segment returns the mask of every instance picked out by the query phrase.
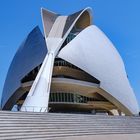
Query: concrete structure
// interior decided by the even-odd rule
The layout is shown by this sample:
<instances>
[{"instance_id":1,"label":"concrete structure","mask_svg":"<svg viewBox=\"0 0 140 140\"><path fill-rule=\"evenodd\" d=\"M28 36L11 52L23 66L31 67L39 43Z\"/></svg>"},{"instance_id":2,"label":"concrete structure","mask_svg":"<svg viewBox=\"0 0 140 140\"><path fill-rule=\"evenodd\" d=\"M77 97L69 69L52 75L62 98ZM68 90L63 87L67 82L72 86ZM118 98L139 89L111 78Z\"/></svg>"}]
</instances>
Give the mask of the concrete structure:
<instances>
[{"instance_id":1,"label":"concrete structure","mask_svg":"<svg viewBox=\"0 0 140 140\"><path fill-rule=\"evenodd\" d=\"M103 113L113 115L119 115L123 114L128 115L137 115L139 110L136 98L130 85L121 56L119 54L112 43L98 27L92 24L92 13L90 8L87 8L78 12L68 16L63 16L42 8L41 12L44 30L44 37L37 26L24 41L14 57L8 72L4 87L2 99L2 108L7 110L12 108L16 104L18 105L21 111L42 112L78 112Z\"/></svg>"}]
</instances>

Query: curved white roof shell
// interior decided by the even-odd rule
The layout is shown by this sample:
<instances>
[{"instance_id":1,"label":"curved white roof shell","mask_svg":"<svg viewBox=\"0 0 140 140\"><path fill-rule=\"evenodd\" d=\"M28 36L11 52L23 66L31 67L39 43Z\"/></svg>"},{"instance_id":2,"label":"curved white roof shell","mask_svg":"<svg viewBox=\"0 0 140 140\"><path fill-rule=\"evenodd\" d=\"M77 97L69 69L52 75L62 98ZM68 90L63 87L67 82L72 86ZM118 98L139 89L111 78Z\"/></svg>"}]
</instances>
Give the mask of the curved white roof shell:
<instances>
[{"instance_id":1,"label":"curved white roof shell","mask_svg":"<svg viewBox=\"0 0 140 140\"><path fill-rule=\"evenodd\" d=\"M100 29L94 25L90 26L85 29L79 34L68 44L61 50L58 56L63 59L77 66L96 78L100 81L100 88L106 91L106 92L112 96L128 109L132 114L137 114L139 110L136 98L133 91L127 78L127 76L123 62L119 54L113 45Z\"/></svg>"}]
</instances>

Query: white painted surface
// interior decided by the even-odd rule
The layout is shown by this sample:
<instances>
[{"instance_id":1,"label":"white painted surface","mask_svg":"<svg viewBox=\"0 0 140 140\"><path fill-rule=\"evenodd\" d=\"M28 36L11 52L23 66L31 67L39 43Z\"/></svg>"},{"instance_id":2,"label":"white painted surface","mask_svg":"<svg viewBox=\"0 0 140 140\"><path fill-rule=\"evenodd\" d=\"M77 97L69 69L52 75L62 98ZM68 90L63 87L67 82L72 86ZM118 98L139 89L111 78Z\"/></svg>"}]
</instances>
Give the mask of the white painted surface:
<instances>
[{"instance_id":1,"label":"white painted surface","mask_svg":"<svg viewBox=\"0 0 140 140\"><path fill-rule=\"evenodd\" d=\"M62 22L66 23L66 18L65 16L63 17L61 16L57 18L53 26L57 28L52 28L51 30L48 38L46 38L46 42L48 50L48 52L39 71L31 88L26 99L25 100L21 108L21 111L41 112L48 112L48 108L50 91L52 75L53 68L55 56L56 56L58 49L59 51L61 40L62 42L62 38L61 38L64 27L64 26L65 25L61 26ZM58 27L59 28L59 32L58 29ZM51 39L50 37L51 35ZM59 27L60 26L60 29Z\"/></svg>"},{"instance_id":2,"label":"white painted surface","mask_svg":"<svg viewBox=\"0 0 140 140\"><path fill-rule=\"evenodd\" d=\"M54 54L52 53L48 53L45 59L37 76L35 80L25 101L24 102L24 103L21 108L21 111L25 111L40 112L47 112L48 106L49 97L50 89L52 74L54 59Z\"/></svg>"},{"instance_id":3,"label":"white painted surface","mask_svg":"<svg viewBox=\"0 0 140 140\"><path fill-rule=\"evenodd\" d=\"M91 9L87 8L80 13L71 26L65 34L63 38L62 37L63 32L65 25L67 17L68 16L58 16L53 24L51 29L48 35L48 38L46 35L46 31L45 34L45 38L48 50L48 53L46 57L34 82L32 86L24 103L21 108L21 111L25 111L42 112L48 112L49 97L50 91L51 82L52 76L53 66L54 60L59 51L59 50L61 47L61 46L70 32L77 21L84 12L87 11L88 11L90 15L90 10ZM45 23L43 20L43 24L45 24ZM41 18L45 19L44 17ZM45 31L45 29L43 30Z\"/></svg>"},{"instance_id":4,"label":"white painted surface","mask_svg":"<svg viewBox=\"0 0 140 140\"><path fill-rule=\"evenodd\" d=\"M127 78L124 65L122 60L119 54L113 45L100 29L93 25L89 27L88 27L79 34L68 44L61 50L58 56L59 57L77 66L96 78L101 81L100 86L103 89L110 94L120 102L129 110L134 114L137 114L139 110L137 101L133 91Z\"/></svg>"}]
</instances>

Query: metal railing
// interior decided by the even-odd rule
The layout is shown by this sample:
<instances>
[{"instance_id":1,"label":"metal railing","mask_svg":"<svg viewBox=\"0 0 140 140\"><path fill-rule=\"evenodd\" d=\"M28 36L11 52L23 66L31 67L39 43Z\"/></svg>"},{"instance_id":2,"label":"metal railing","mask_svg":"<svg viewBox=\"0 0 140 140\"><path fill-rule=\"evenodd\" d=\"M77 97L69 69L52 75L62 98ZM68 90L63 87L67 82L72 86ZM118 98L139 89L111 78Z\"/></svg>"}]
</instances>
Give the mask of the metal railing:
<instances>
[{"instance_id":1,"label":"metal railing","mask_svg":"<svg viewBox=\"0 0 140 140\"><path fill-rule=\"evenodd\" d=\"M54 62L54 66L64 66L75 69L79 70L81 69L77 67L72 64L67 62L63 60L57 60Z\"/></svg>"},{"instance_id":2,"label":"metal railing","mask_svg":"<svg viewBox=\"0 0 140 140\"><path fill-rule=\"evenodd\" d=\"M48 112L48 109L45 107L31 106L22 106L22 110L19 111L32 112Z\"/></svg>"},{"instance_id":3,"label":"metal railing","mask_svg":"<svg viewBox=\"0 0 140 140\"><path fill-rule=\"evenodd\" d=\"M51 103L55 102L55 103L59 102L60 103L66 102L64 103L86 103L90 101L100 101L92 97L88 97L77 94L71 93L64 93L60 92L62 93L57 92L55 93L51 93L50 96L49 102Z\"/></svg>"}]
</instances>

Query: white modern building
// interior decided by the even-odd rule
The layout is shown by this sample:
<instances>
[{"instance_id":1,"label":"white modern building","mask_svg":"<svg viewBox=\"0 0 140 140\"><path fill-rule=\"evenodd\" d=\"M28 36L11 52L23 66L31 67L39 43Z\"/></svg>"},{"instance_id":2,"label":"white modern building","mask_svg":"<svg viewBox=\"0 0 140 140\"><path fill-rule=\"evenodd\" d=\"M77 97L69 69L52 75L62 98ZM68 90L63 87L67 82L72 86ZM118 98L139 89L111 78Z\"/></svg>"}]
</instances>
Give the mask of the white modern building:
<instances>
[{"instance_id":1,"label":"white modern building","mask_svg":"<svg viewBox=\"0 0 140 140\"><path fill-rule=\"evenodd\" d=\"M41 112L65 112L88 113L103 113L111 115L133 115L138 114L139 110L138 104L135 95L127 77L124 64L122 59L115 47L102 31L97 26L92 23L93 20L91 8L87 8L68 16L64 16L47 10L42 7L41 12L44 32L44 36L38 27L35 27L23 42L17 51L10 66L4 86L2 98L2 110L11 110L15 104L20 111Z\"/></svg>"}]
</instances>

